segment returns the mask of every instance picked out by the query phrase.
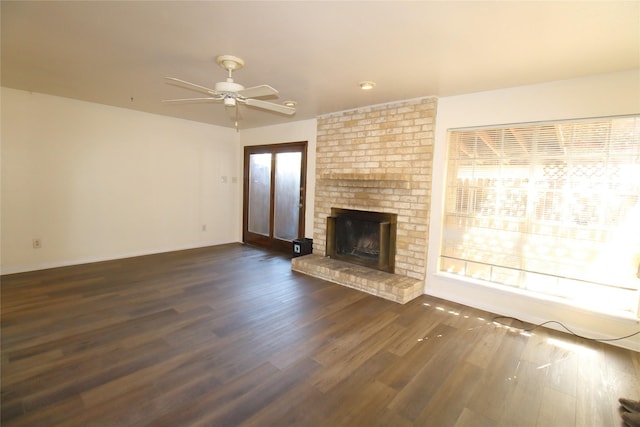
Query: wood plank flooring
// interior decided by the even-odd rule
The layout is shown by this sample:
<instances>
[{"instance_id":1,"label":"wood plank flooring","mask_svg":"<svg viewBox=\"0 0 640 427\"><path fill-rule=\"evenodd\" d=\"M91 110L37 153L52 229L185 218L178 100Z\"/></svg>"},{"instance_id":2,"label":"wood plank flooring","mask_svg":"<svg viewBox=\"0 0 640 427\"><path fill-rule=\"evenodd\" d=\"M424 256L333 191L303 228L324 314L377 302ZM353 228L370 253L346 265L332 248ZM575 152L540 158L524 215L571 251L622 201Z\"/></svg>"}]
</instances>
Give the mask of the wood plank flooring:
<instances>
[{"instance_id":1,"label":"wood plank flooring","mask_svg":"<svg viewBox=\"0 0 640 427\"><path fill-rule=\"evenodd\" d=\"M440 427L551 426L621 426L617 397L640 397L640 354L541 328L529 336L521 334L512 320L512 329L494 324L492 314L423 295L405 306L291 271L288 258L249 246L232 244L221 246L5 276L1 286L1 336L2 342L1 412L2 426L436 426Z\"/></svg>"}]
</instances>

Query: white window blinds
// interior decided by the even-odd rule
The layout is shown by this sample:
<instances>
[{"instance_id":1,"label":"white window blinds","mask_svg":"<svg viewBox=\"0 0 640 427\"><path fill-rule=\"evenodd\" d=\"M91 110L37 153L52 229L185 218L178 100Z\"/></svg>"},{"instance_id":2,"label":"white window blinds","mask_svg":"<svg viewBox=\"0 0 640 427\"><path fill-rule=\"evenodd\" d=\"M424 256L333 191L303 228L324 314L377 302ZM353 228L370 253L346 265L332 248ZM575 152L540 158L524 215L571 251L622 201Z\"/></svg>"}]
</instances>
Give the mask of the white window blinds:
<instances>
[{"instance_id":1,"label":"white window blinds","mask_svg":"<svg viewBox=\"0 0 640 427\"><path fill-rule=\"evenodd\" d=\"M440 264L441 271L563 298L600 310L625 312L637 315L640 266L640 117L621 117L567 122L524 124L492 128L481 128L450 131L443 231Z\"/></svg>"}]
</instances>

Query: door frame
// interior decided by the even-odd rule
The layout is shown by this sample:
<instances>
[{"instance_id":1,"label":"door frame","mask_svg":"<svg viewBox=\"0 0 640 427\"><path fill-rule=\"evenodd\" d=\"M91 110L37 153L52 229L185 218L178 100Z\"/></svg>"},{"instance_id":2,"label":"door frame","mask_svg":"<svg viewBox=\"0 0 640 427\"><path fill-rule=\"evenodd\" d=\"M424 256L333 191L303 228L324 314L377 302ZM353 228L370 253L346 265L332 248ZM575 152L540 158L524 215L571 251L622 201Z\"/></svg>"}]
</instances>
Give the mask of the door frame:
<instances>
[{"instance_id":1,"label":"door frame","mask_svg":"<svg viewBox=\"0 0 640 427\"><path fill-rule=\"evenodd\" d=\"M298 230L298 238L304 237L305 233L306 189L307 153L308 141L295 142L261 145L252 145L244 147L243 171L243 219L242 242L247 243L256 244L292 254L292 242L277 239L273 236L274 230L274 211L275 189L274 183L275 179L275 164L276 154L290 152L301 152L300 200L299 207ZM261 154L264 153L272 153L270 197L269 228L269 236L263 236L248 231L248 208L249 186L249 159L251 154Z\"/></svg>"}]
</instances>

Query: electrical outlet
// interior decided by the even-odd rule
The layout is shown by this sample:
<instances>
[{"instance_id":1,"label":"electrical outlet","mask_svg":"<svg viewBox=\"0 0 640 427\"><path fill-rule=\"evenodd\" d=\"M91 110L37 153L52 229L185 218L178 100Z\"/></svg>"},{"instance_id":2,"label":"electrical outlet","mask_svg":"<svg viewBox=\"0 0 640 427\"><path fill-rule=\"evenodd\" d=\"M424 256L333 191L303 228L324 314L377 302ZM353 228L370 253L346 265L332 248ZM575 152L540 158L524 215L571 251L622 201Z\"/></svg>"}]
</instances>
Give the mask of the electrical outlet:
<instances>
[{"instance_id":1,"label":"electrical outlet","mask_svg":"<svg viewBox=\"0 0 640 427\"><path fill-rule=\"evenodd\" d=\"M35 238L32 240L32 244L34 249L38 249L42 247L42 243L41 239L37 238Z\"/></svg>"}]
</instances>

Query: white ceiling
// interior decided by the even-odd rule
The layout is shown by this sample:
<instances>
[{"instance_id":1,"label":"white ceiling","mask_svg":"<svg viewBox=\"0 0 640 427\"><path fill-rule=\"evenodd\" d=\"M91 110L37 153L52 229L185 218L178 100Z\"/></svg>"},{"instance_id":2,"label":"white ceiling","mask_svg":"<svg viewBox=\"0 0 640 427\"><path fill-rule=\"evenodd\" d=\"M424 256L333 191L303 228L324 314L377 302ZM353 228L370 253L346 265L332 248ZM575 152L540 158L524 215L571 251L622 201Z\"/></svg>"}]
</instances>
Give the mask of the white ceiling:
<instances>
[{"instance_id":1,"label":"white ceiling","mask_svg":"<svg viewBox=\"0 0 640 427\"><path fill-rule=\"evenodd\" d=\"M446 96L631 69L640 68L640 1L469 1L284 2L144 1L93 1L1 1L1 85L225 126L233 126L222 104L163 105L162 99L191 97L198 94L165 83L164 76L172 76L210 87L227 76L215 63L215 56L228 53L245 59L245 67L234 74L235 81L247 87L266 83L281 91L276 103L291 99L299 103L294 117L243 107L241 129L312 118L326 113L423 96ZM360 91L358 82L371 79L378 84L372 92Z\"/></svg>"}]
</instances>

